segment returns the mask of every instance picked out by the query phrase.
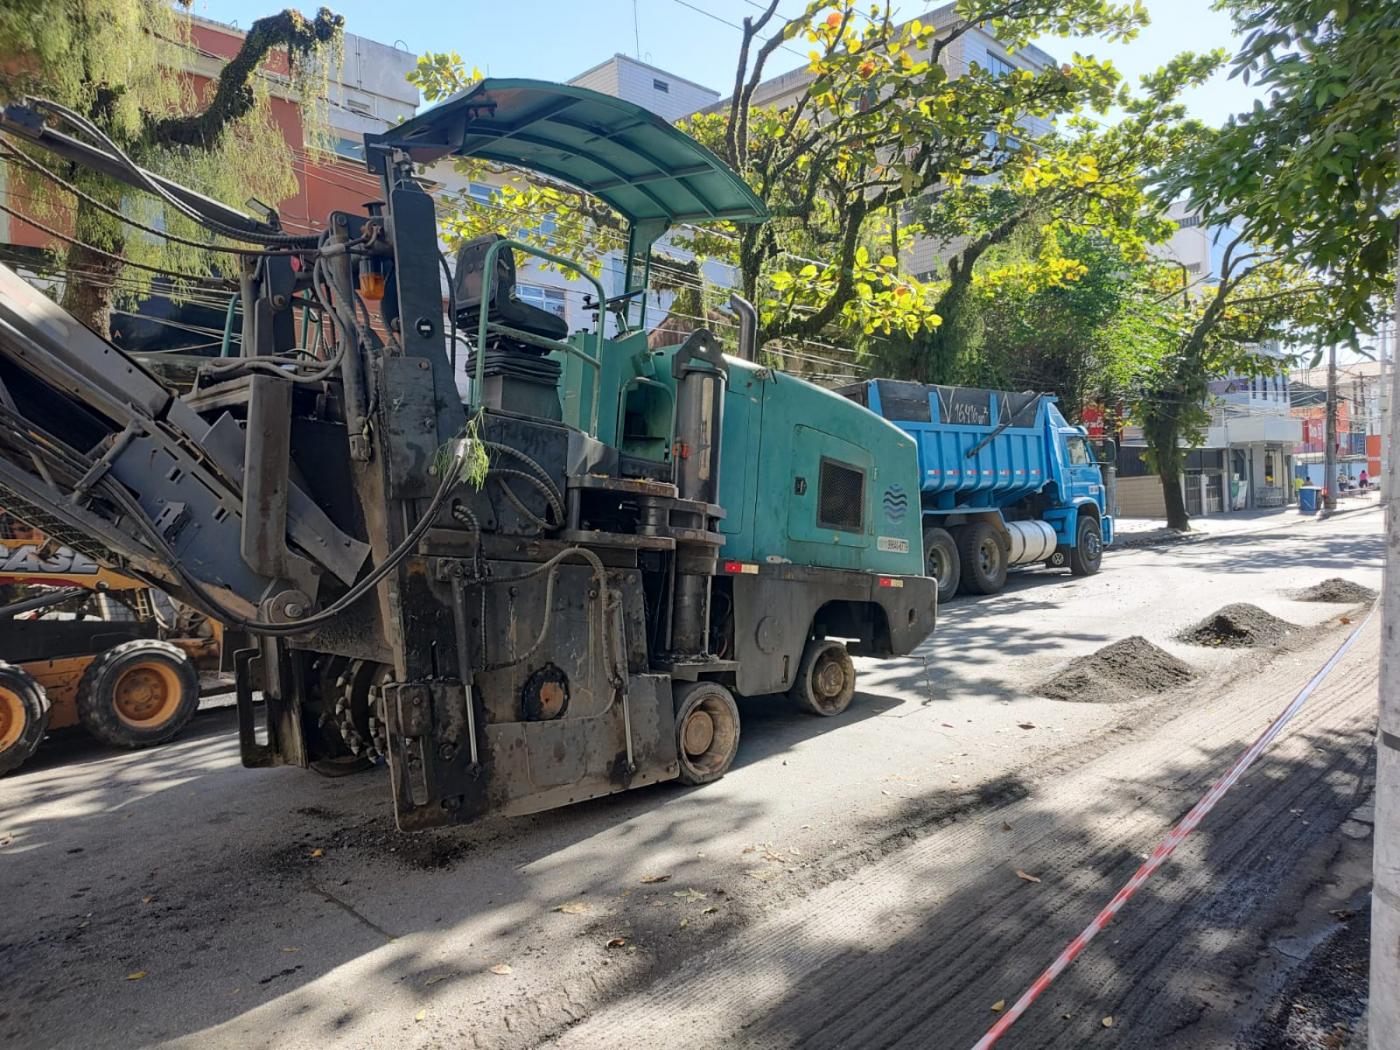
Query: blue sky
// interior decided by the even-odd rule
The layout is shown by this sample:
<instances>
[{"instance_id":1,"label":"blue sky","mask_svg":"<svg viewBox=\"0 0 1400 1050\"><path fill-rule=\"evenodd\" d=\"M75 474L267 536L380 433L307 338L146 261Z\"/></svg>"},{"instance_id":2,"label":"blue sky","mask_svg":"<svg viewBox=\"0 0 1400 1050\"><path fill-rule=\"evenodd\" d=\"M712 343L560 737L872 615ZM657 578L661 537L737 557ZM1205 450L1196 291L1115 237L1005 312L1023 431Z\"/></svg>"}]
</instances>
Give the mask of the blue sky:
<instances>
[{"instance_id":1,"label":"blue sky","mask_svg":"<svg viewBox=\"0 0 1400 1050\"><path fill-rule=\"evenodd\" d=\"M348 31L391 44L397 42L411 51L453 50L491 74L565 80L618 52L635 55L673 73L727 94L737 53L740 20L757 12L757 0L513 0L459 0L452 4L432 0L329 0L329 6L346 16ZM1154 23L1129 45L1110 46L1102 42L1048 38L1038 43L1053 55L1066 58L1076 50L1112 59L1130 78L1156 67L1179 51L1235 47L1229 18L1211 10L1211 0L1146 0ZM1213 124L1252 105L1255 94L1248 86L1222 75L1187 98L1193 114ZM194 9L199 15L247 27L255 17L283 7L287 0L195 0ZM779 51L770 65L775 74L802 63L802 48L795 44L793 52ZM905 1L897 6L902 16L913 17L938 4ZM804 0L782 0L780 11L796 13ZM324 0L301 0L307 12Z\"/></svg>"}]
</instances>

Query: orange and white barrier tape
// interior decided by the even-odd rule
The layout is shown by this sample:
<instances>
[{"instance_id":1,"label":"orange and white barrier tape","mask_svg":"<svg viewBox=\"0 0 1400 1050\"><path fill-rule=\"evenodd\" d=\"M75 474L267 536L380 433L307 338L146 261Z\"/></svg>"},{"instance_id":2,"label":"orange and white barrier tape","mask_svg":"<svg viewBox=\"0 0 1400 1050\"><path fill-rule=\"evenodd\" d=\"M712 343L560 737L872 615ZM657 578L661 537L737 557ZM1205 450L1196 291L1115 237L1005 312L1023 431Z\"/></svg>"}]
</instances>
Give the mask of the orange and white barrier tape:
<instances>
[{"instance_id":1,"label":"orange and white barrier tape","mask_svg":"<svg viewBox=\"0 0 1400 1050\"><path fill-rule=\"evenodd\" d=\"M995 1023L975 1045L972 1050L989 1050L1011 1026L1107 925L1152 874L1158 870L1186 837L1216 805L1223 796L1242 776L1296 714L1318 686L1337 665L1371 620L1374 611L1366 616L1329 659L1258 738L1167 835L1115 896Z\"/></svg>"}]
</instances>

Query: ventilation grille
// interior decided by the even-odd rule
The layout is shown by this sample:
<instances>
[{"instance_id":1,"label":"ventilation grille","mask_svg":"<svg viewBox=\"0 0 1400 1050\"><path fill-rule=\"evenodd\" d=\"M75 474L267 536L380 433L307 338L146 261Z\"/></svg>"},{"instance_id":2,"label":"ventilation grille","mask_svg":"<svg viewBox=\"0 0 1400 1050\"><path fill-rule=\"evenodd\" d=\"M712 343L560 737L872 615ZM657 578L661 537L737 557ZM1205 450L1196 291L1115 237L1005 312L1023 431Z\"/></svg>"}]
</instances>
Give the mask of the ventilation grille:
<instances>
[{"instance_id":1,"label":"ventilation grille","mask_svg":"<svg viewBox=\"0 0 1400 1050\"><path fill-rule=\"evenodd\" d=\"M858 532L863 530L863 519L865 471L823 458L820 466L818 523L821 527Z\"/></svg>"}]
</instances>

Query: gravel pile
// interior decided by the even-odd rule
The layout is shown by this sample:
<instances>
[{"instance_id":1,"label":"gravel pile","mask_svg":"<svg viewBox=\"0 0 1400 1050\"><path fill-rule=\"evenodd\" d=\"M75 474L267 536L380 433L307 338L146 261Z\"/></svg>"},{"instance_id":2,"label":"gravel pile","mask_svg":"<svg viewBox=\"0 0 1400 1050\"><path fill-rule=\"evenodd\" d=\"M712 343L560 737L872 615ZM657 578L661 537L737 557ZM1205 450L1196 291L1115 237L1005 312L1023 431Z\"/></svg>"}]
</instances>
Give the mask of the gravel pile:
<instances>
[{"instance_id":1,"label":"gravel pile","mask_svg":"<svg viewBox=\"0 0 1400 1050\"><path fill-rule=\"evenodd\" d=\"M1253 605L1245 603L1235 603L1226 606L1207 617L1181 634L1180 639L1193 644L1215 647L1237 648L1272 645L1278 643L1291 631L1297 629L1295 625L1282 620Z\"/></svg>"},{"instance_id":2,"label":"gravel pile","mask_svg":"<svg viewBox=\"0 0 1400 1050\"><path fill-rule=\"evenodd\" d=\"M1074 659L1067 668L1039 685L1035 691L1038 695L1057 700L1091 703L1115 703L1166 690L1191 680L1197 675L1192 667L1140 636L1133 636L1109 645L1091 654Z\"/></svg>"},{"instance_id":3,"label":"gravel pile","mask_svg":"<svg viewBox=\"0 0 1400 1050\"><path fill-rule=\"evenodd\" d=\"M1297 600L1311 602L1347 604L1366 603L1373 602L1377 597L1377 592L1371 589L1342 578L1330 578L1300 592L1296 596Z\"/></svg>"}]
</instances>

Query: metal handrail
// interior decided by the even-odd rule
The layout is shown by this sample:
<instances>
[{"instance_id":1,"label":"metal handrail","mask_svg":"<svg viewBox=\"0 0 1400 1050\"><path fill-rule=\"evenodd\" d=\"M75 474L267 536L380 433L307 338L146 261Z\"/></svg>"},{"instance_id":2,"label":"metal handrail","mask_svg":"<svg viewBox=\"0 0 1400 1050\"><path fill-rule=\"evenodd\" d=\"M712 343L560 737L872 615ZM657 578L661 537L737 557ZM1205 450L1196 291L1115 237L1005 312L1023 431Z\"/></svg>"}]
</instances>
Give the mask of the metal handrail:
<instances>
[{"instance_id":1,"label":"metal handrail","mask_svg":"<svg viewBox=\"0 0 1400 1050\"><path fill-rule=\"evenodd\" d=\"M583 269L578 262L511 239L501 239L488 248L484 262L483 286L481 296L482 305L478 327L477 354L473 393L477 399L484 384L485 350L488 331L492 330L528 344L561 351L577 357L594 368L595 373L592 395L590 437L597 437L599 401L602 374L601 361L604 339L603 325L600 317L594 332L596 347L595 355L590 357L581 349L568 342L555 340L527 333L489 320L489 309L496 277L496 259L503 249L518 250L572 270L595 286L601 302L607 298L601 282Z\"/></svg>"}]
</instances>

